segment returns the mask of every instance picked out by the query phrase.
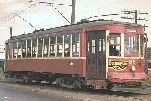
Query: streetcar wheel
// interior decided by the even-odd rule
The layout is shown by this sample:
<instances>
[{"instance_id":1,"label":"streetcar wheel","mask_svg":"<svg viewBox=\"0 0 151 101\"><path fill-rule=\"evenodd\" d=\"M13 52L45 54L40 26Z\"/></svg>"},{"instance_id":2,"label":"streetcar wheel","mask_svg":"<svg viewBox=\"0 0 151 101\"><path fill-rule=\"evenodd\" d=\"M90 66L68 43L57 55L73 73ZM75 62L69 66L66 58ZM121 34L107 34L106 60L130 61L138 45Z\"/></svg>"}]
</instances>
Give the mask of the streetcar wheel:
<instances>
[{"instance_id":1,"label":"streetcar wheel","mask_svg":"<svg viewBox=\"0 0 151 101\"><path fill-rule=\"evenodd\" d=\"M115 86L111 83L108 83L107 88L107 90L113 90L111 89Z\"/></svg>"}]
</instances>

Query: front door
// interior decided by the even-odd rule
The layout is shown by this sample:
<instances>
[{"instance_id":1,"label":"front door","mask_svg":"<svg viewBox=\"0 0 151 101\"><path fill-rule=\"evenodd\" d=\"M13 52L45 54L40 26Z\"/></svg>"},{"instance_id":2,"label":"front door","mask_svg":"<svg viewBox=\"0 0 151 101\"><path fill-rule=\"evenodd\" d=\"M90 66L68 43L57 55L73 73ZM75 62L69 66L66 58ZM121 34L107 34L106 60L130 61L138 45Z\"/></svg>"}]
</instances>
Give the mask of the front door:
<instances>
[{"instance_id":1,"label":"front door","mask_svg":"<svg viewBox=\"0 0 151 101\"><path fill-rule=\"evenodd\" d=\"M86 33L87 40L86 44L87 42L87 58L86 56L87 60L87 78L90 79L106 79L106 31L90 31Z\"/></svg>"}]
</instances>

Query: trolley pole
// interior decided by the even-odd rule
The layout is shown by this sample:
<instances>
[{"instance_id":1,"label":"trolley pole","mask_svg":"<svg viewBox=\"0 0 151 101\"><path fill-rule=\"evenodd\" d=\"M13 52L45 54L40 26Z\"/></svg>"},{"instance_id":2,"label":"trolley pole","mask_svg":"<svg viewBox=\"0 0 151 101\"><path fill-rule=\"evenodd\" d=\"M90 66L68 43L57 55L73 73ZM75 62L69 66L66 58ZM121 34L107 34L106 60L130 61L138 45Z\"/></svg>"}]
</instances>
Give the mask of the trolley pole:
<instances>
[{"instance_id":1,"label":"trolley pole","mask_svg":"<svg viewBox=\"0 0 151 101\"><path fill-rule=\"evenodd\" d=\"M72 0L72 9L71 20L71 24L74 24L75 22L75 6L76 0Z\"/></svg>"},{"instance_id":2,"label":"trolley pole","mask_svg":"<svg viewBox=\"0 0 151 101\"><path fill-rule=\"evenodd\" d=\"M10 38L12 38L12 27L10 27Z\"/></svg>"}]
</instances>

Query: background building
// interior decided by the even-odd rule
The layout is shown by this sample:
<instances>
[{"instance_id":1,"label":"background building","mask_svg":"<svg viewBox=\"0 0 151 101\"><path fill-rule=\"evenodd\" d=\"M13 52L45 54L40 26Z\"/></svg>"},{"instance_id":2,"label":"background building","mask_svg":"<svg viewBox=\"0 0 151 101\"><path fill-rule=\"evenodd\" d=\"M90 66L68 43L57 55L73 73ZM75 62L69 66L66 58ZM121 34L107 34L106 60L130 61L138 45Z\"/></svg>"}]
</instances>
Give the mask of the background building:
<instances>
[{"instance_id":1,"label":"background building","mask_svg":"<svg viewBox=\"0 0 151 101\"><path fill-rule=\"evenodd\" d=\"M147 54L148 66L149 69L151 69L151 47L148 47L147 50L148 51Z\"/></svg>"},{"instance_id":2,"label":"background building","mask_svg":"<svg viewBox=\"0 0 151 101\"><path fill-rule=\"evenodd\" d=\"M4 45L0 45L0 68L3 68L4 66L5 53L5 46Z\"/></svg>"}]
</instances>

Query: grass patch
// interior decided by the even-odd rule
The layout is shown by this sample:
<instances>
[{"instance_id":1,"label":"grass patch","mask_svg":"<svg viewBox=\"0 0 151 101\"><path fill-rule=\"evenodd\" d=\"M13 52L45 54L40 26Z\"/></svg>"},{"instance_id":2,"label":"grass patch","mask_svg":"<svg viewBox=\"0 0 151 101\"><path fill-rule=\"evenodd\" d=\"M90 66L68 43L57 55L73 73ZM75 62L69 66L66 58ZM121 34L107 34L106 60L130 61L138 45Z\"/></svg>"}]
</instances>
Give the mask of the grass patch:
<instances>
[{"instance_id":1,"label":"grass patch","mask_svg":"<svg viewBox=\"0 0 151 101\"><path fill-rule=\"evenodd\" d=\"M4 73L5 72L1 69L3 68L0 68L0 79L1 79Z\"/></svg>"},{"instance_id":2,"label":"grass patch","mask_svg":"<svg viewBox=\"0 0 151 101\"><path fill-rule=\"evenodd\" d=\"M150 86L151 86L151 72L148 72L148 80L143 84Z\"/></svg>"}]
</instances>

